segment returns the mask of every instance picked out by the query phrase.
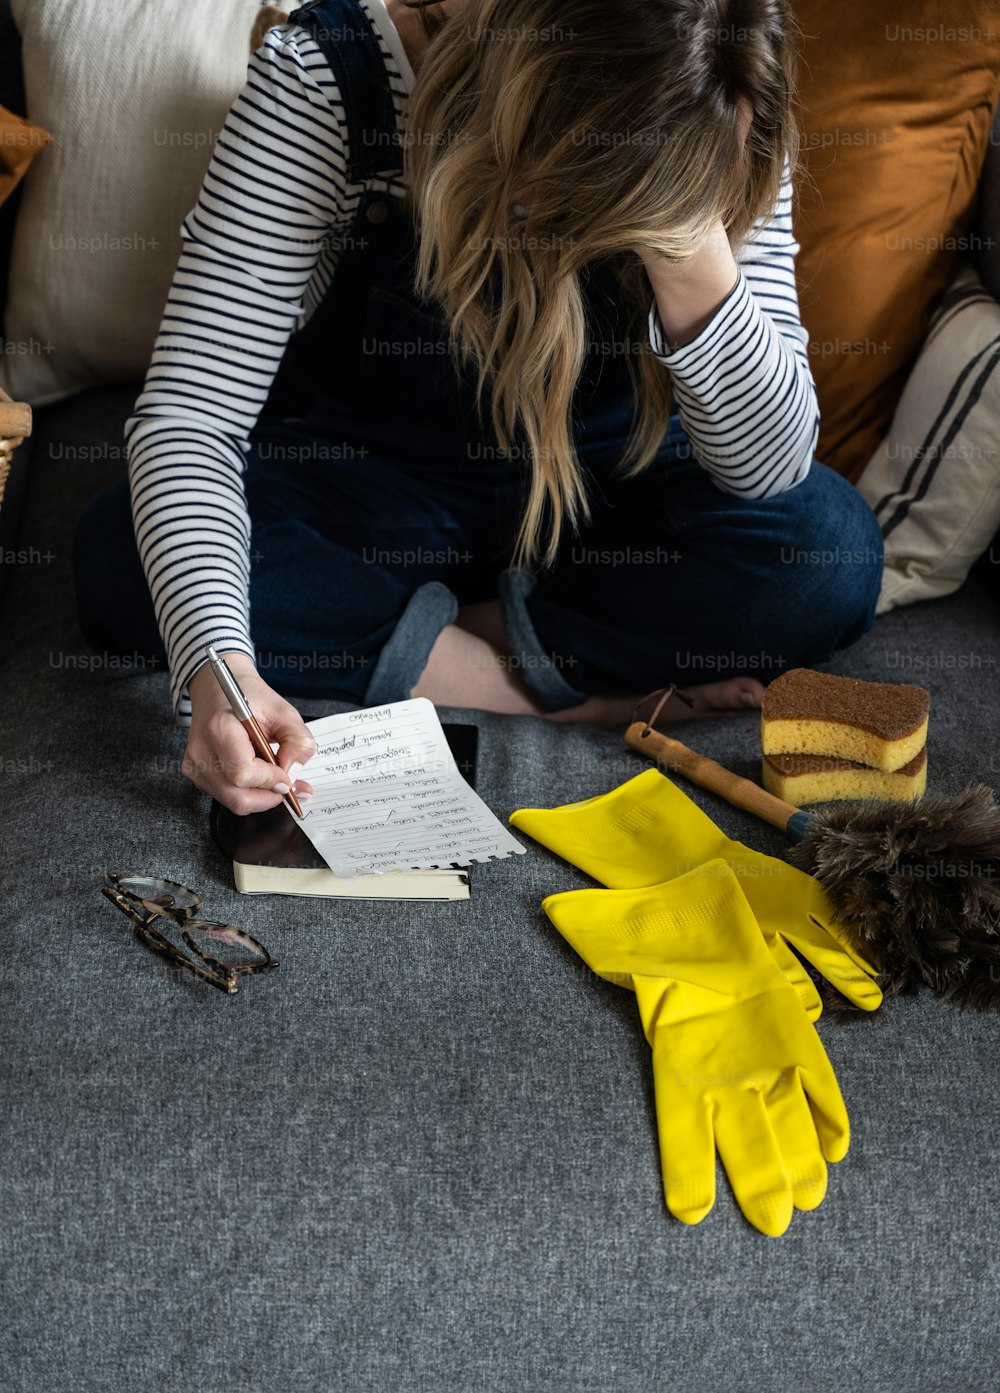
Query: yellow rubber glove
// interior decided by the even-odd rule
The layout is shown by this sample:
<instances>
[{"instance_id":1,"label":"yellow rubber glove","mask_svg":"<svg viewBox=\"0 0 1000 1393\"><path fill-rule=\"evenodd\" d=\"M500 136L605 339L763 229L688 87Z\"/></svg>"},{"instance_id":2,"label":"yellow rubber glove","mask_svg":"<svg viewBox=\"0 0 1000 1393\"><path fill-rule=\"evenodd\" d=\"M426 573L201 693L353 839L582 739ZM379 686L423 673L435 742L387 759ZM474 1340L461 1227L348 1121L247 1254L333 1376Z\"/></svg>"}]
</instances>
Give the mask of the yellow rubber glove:
<instances>
[{"instance_id":1,"label":"yellow rubber glove","mask_svg":"<svg viewBox=\"0 0 1000 1393\"><path fill-rule=\"evenodd\" d=\"M552 894L542 901L542 908L565 939L601 978L635 990L646 1039L652 1048L656 1109L665 1197L668 1210L684 1223L698 1224L715 1202L716 1147L744 1216L761 1232L775 1237L786 1231L794 1209L815 1209L826 1195L827 1165L847 1154L850 1124L833 1068L796 994L769 954L739 880L724 861L716 859L674 880L643 889L584 889Z\"/></svg>"},{"instance_id":2,"label":"yellow rubber glove","mask_svg":"<svg viewBox=\"0 0 1000 1393\"><path fill-rule=\"evenodd\" d=\"M651 767L604 795L551 809L522 808L509 815L510 823L608 887L650 886L671 879L713 858L722 858L738 876L769 949L788 981L794 986L810 1019L816 1019L823 1009L819 993L789 944L793 946L842 994L863 1010L875 1010L883 997L874 979L878 971L849 940L837 923L831 903L818 880L779 858L765 855L729 838L681 789L656 769Z\"/></svg>"}]
</instances>

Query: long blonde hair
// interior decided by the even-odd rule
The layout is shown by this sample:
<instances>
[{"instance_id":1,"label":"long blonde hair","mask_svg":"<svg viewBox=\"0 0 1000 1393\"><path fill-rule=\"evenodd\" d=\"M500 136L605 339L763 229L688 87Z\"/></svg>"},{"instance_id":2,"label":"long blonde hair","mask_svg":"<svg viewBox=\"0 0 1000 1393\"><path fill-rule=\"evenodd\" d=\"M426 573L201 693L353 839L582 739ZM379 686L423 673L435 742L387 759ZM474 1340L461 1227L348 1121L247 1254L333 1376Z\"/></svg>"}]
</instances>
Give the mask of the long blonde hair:
<instances>
[{"instance_id":1,"label":"long blonde hair","mask_svg":"<svg viewBox=\"0 0 1000 1393\"><path fill-rule=\"evenodd\" d=\"M630 335L645 345L651 283L633 247L641 243L670 259L685 260L719 216L736 248L778 199L785 158L794 168L798 151L793 111L796 30L786 0L467 0L464 10L434 19L435 0L401 0L422 12L429 42L408 101L403 174L417 234L415 292L440 307L449 319L455 368L474 363L480 417L487 392L496 441L511 453L520 428L531 464L527 504L515 544L514 564L552 564L564 521L576 528L591 515L573 439L572 401L587 353L587 317L579 272L588 262L609 262L620 291ZM668 370L644 351L626 358L635 393L633 427L616 469L627 478L647 467L663 444L672 400ZM754 117L743 147L738 99L750 100ZM513 210L518 197L528 206L526 216Z\"/></svg>"}]
</instances>

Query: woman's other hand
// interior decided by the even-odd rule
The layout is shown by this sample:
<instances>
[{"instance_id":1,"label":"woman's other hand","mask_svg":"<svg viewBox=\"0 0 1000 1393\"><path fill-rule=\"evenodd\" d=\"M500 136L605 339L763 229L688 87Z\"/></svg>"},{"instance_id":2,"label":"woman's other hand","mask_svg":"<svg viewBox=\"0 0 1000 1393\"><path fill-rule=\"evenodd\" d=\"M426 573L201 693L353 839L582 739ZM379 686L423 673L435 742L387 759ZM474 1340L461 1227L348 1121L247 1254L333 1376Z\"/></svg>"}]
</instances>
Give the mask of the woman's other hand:
<instances>
[{"instance_id":1,"label":"woman's other hand","mask_svg":"<svg viewBox=\"0 0 1000 1393\"><path fill-rule=\"evenodd\" d=\"M636 245L633 249L643 262L655 294L663 328L671 348L675 349L689 342L701 332L736 287L739 271L721 215L709 227L693 253L682 262L671 261L648 246ZM737 102L741 126L741 139L745 143L753 118L753 108L747 99L740 97Z\"/></svg>"}]
</instances>

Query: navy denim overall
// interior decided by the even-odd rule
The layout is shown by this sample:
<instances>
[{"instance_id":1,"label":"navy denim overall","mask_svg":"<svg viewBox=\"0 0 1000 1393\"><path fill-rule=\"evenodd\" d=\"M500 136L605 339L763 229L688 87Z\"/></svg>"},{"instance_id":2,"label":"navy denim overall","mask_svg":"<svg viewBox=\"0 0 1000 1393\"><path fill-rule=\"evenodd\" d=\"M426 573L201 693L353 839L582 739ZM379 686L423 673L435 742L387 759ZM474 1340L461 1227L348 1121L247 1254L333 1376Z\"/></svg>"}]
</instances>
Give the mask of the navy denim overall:
<instances>
[{"instance_id":1,"label":"navy denim overall","mask_svg":"<svg viewBox=\"0 0 1000 1393\"><path fill-rule=\"evenodd\" d=\"M441 630L455 619L460 605L498 596L509 646L508 661L548 711L577 705L592 693L645 692L675 679L684 684L749 673L767 682L789 665L820 663L871 626L881 573L881 536L870 510L848 482L815 461L806 482L772 500L743 500L720 491L699 466L676 413L655 462L639 478L625 482L611 475L631 427L633 400L625 353L640 350L619 314L613 280L596 262L582 275L591 349L572 404L576 444L592 504L592 522L578 536L565 527L555 567L541 572L510 568L512 545L523 508L529 466L522 446L505 456L475 409L472 377L454 370L445 318L413 292L414 228L407 208L387 188L388 176L402 170L402 149L385 67L371 23L356 0L312 0L289 16L310 29L336 76L347 111L348 177L366 186L326 295L303 327L293 333L252 437L244 482L251 519L251 622L259 674L285 696L325 696L370 705L408 697ZM132 590L137 592L129 642L163 653L133 540ZM97 643L101 601L88 574L85 516L77 542L79 613L84 631ZM794 557L832 546L865 551L867 565L804 565ZM110 499L94 521L108 542Z\"/></svg>"}]
</instances>

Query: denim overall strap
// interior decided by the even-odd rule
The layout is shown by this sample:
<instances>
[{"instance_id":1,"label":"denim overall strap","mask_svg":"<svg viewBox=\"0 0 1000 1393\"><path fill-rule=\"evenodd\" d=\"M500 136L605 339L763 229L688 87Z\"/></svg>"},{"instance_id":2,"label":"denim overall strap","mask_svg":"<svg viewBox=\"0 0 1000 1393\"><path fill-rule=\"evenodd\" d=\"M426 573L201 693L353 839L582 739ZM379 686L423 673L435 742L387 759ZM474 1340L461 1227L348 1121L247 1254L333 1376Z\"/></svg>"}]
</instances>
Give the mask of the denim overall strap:
<instances>
[{"instance_id":1,"label":"denim overall strap","mask_svg":"<svg viewBox=\"0 0 1000 1393\"><path fill-rule=\"evenodd\" d=\"M408 198L401 194L403 154L386 66L370 18L357 0L313 0L289 16L309 29L340 85L346 117L350 175L362 188L351 225L339 231L336 262L329 286L306 323L291 335L261 418L293 420L315 433L339 435L352 424L360 432L378 429L389 413L410 430L405 439L439 451L446 435L453 450L464 454L466 433L477 434L472 373L458 372L449 350L449 323L438 307L417 297L414 288L416 236Z\"/></svg>"},{"instance_id":2,"label":"denim overall strap","mask_svg":"<svg viewBox=\"0 0 1000 1393\"><path fill-rule=\"evenodd\" d=\"M374 175L402 171L402 154L397 137L386 142L386 134L396 137L396 116L388 76L372 25L356 0L309 0L288 16L288 20L306 27L330 63L339 86L347 116L348 178L353 182L360 182Z\"/></svg>"}]
</instances>

